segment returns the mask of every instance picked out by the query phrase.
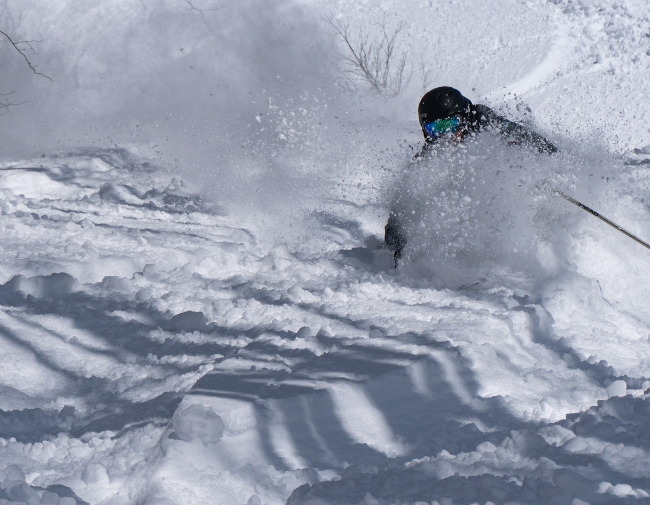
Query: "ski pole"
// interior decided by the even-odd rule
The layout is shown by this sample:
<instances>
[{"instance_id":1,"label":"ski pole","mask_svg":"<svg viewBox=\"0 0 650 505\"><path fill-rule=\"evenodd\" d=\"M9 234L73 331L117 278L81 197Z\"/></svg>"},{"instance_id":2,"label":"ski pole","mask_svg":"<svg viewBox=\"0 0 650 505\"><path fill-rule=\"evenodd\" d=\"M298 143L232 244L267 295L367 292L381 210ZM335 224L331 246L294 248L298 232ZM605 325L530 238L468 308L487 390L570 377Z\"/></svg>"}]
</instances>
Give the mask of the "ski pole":
<instances>
[{"instance_id":1,"label":"ski pole","mask_svg":"<svg viewBox=\"0 0 650 505\"><path fill-rule=\"evenodd\" d=\"M642 240L638 237L612 221L585 205L571 197L560 191L556 189L552 189L552 191L580 208L586 211L627 236L650 250L650 244Z\"/></svg>"}]
</instances>

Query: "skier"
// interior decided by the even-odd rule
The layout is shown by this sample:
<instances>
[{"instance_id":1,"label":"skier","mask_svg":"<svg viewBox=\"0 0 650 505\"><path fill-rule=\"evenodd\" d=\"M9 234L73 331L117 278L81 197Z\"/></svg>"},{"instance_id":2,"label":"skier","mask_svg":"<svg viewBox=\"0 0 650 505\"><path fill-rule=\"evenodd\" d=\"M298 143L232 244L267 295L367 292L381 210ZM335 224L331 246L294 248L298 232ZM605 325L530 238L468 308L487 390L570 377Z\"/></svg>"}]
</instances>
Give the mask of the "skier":
<instances>
[{"instance_id":1,"label":"skier","mask_svg":"<svg viewBox=\"0 0 650 505\"><path fill-rule=\"evenodd\" d=\"M508 145L526 146L541 154L550 154L558 151L555 146L538 134L497 114L485 105L474 104L457 90L451 87L444 86L430 90L421 99L418 108L419 122L425 138L425 143L420 153L415 156L416 159L425 157L440 140L446 139L458 143L482 131L493 131L499 133ZM391 210L385 229L385 245L394 252L395 268L402 255L403 249L408 240L402 229L399 212Z\"/></svg>"}]
</instances>

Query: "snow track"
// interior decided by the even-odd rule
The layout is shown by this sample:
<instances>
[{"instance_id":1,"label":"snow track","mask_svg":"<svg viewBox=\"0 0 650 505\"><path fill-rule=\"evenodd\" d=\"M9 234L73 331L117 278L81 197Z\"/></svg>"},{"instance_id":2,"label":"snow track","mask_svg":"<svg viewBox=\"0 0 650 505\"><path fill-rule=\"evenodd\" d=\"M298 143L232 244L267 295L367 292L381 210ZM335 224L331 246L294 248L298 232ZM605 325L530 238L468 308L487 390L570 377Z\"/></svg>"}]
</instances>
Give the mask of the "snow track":
<instances>
[{"instance_id":1,"label":"snow track","mask_svg":"<svg viewBox=\"0 0 650 505\"><path fill-rule=\"evenodd\" d=\"M643 360L631 367L624 351L601 350L611 365L590 358L571 321L584 321L593 316L569 316L571 293L553 294L561 285L552 283L547 297L533 300L530 295L501 288L453 291L431 289L391 270L388 251L353 247L310 258L255 239L255 234L156 171L147 170L124 151L41 160L37 170L16 166L3 168L3 283L0 287L1 386L0 455L5 493L14 502L55 490L90 503L259 503L301 503L418 502L451 497L460 503L482 500L539 503L575 496L590 503L608 503L608 495L623 501L642 498L649 488L640 413L645 411ZM642 334L646 325L607 304L609 322L618 316ZM596 328L626 336L623 326L603 322ZM587 311L601 311L602 297L579 307ZM13 485L7 475L24 472ZM606 400L609 394L626 394L634 395ZM648 352L638 347L637 360ZM13 192L29 186L27 195Z\"/></svg>"}]
</instances>

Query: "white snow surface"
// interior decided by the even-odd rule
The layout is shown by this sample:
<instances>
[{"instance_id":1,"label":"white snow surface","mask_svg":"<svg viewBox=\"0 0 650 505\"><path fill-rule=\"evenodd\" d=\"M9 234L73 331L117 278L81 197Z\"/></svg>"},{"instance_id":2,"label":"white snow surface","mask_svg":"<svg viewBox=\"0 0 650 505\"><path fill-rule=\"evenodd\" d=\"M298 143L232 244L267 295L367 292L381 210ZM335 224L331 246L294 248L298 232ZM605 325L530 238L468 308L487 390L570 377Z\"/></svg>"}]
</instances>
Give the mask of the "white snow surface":
<instances>
[{"instance_id":1,"label":"white snow surface","mask_svg":"<svg viewBox=\"0 0 650 505\"><path fill-rule=\"evenodd\" d=\"M12 71L6 84L39 96L4 115L0 183L0 504L338 505L609 504L647 503L650 495L650 251L552 193L558 187L643 238L650 239L650 1L540 1L309 0L277 1L251 12L251 2L189 2L168 0L28 1L3 6L0 15L21 12L19 28L43 41L39 70L51 72L53 85L26 74L7 47L0 56ZM489 131L462 145L442 145L431 157L411 162L421 142L415 109L424 89L447 84L542 133L561 149L550 157L507 145ZM332 16L371 33L384 18L391 27L403 20L399 51L407 51L411 81L398 97L375 97L366 88L342 92L344 50L325 17ZM384 223L396 198L411 213L404 259L395 270L391 252L382 247ZM109 28L117 43L105 44Z\"/></svg>"}]
</instances>

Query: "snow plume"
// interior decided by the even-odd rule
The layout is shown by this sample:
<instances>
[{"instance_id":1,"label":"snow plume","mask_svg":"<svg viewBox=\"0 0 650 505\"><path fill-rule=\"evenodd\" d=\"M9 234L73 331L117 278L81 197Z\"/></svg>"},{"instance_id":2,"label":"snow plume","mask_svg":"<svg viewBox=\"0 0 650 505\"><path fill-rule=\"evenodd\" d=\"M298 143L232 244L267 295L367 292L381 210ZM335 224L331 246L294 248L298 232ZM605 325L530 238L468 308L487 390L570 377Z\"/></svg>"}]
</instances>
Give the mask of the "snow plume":
<instances>
[{"instance_id":1,"label":"snow plume","mask_svg":"<svg viewBox=\"0 0 650 505\"><path fill-rule=\"evenodd\" d=\"M287 231L293 220L301 220L315 195L341 196L338 186L325 181L367 182L363 189L374 198L372 187L386 162L385 146L397 147L397 116L415 119L415 101L399 115L397 102L343 92L334 31L317 9L308 9L291 0L254 1L110 0L100 2L59 0L45 3L35 0L7 3L15 17L23 16L16 33L22 38L39 39L33 59L54 82L29 74L15 55L5 51L3 58L12 69L11 77L2 82L6 89L20 90L18 100L28 100L10 118L12 127L3 137L2 148L8 156L27 157L44 153L78 151L82 145L92 150L120 147L141 155L181 175L210 198L218 200L243 217L247 213L262 221L261 230L270 226L269 215Z\"/></svg>"},{"instance_id":2,"label":"snow plume","mask_svg":"<svg viewBox=\"0 0 650 505\"><path fill-rule=\"evenodd\" d=\"M626 173L621 161L599 150L566 146L566 151L550 156L537 154L529 149L506 146L497 136L485 133L461 145L444 145L412 163L403 180L393 194L393 210L398 214L408 240L404 261L408 271L419 277L426 270L449 288L488 280L504 282L503 276L534 280L535 284L580 260L566 248L569 233L576 233L583 222L599 227L598 222L554 193L554 188L566 192L587 204L616 215L618 195L611 192L607 182ZM630 240L620 235L619 240Z\"/></svg>"},{"instance_id":3,"label":"snow plume","mask_svg":"<svg viewBox=\"0 0 650 505\"><path fill-rule=\"evenodd\" d=\"M12 123L26 128L15 128L2 146L15 152L32 154L32 148L63 150L81 145L103 147L137 147L145 154L167 160L180 169L190 167L203 173L233 159L243 144L253 141L269 144L296 141L298 127L290 121L283 123L282 137L268 122L269 107L304 98L311 101L291 112L312 112L312 95L333 79L326 78L330 41L318 23L307 19L301 9L284 0L259 3L251 1L231 2L217 0L191 3L180 0L110 0L102 2L60 0L52 2L29 1L12 3L14 16L23 16L17 33L23 37L43 40L35 45L39 53L33 59L54 82L35 78L22 68L23 62L5 50L3 57L15 72L3 81L3 88L21 90L18 100L31 100L16 110ZM303 128L299 135L311 133Z\"/></svg>"}]
</instances>

